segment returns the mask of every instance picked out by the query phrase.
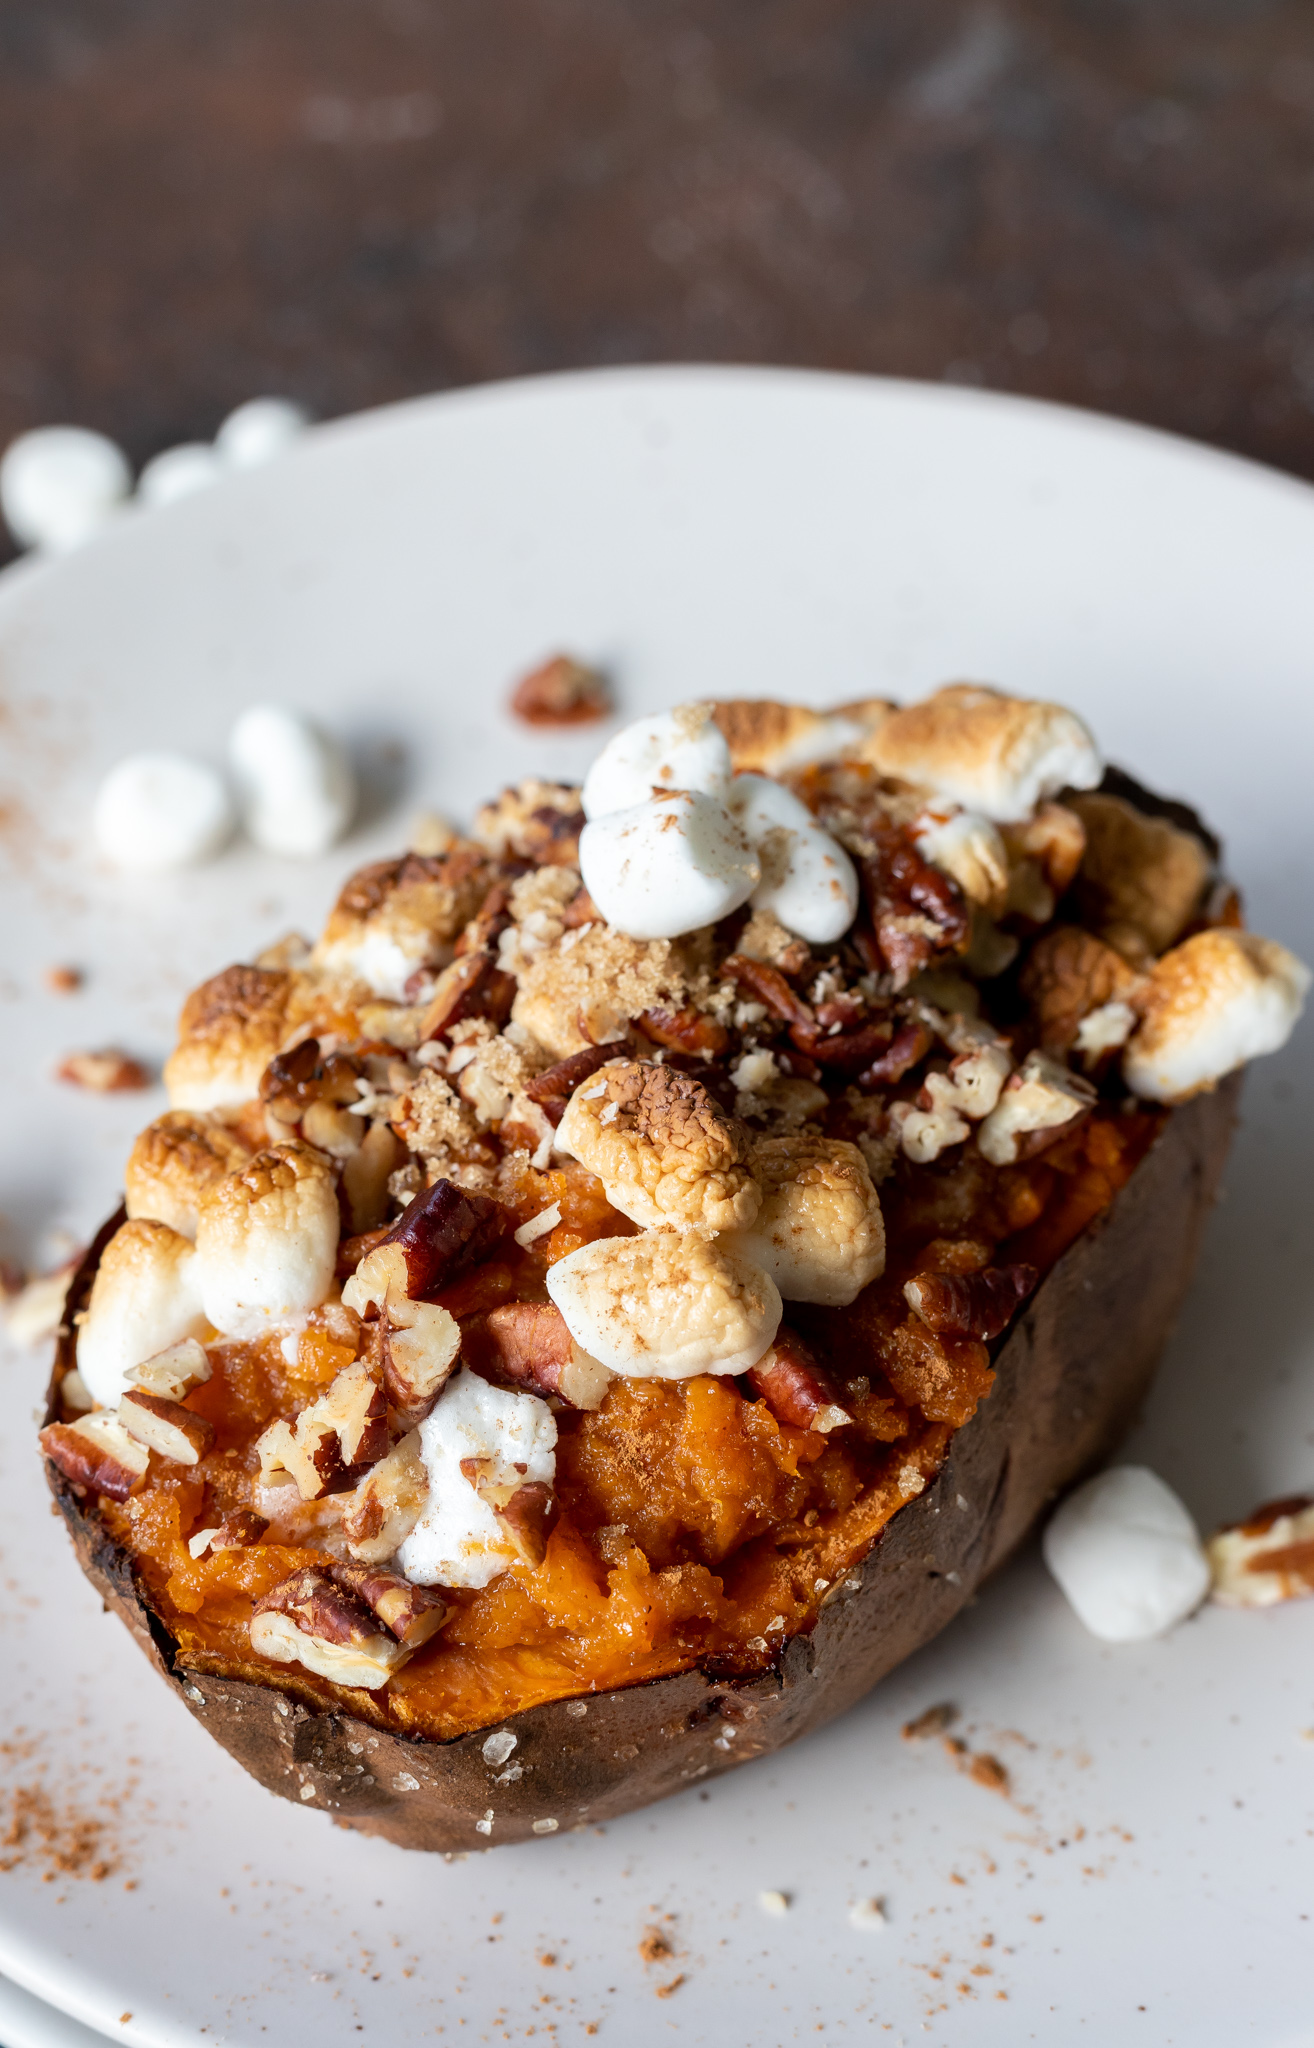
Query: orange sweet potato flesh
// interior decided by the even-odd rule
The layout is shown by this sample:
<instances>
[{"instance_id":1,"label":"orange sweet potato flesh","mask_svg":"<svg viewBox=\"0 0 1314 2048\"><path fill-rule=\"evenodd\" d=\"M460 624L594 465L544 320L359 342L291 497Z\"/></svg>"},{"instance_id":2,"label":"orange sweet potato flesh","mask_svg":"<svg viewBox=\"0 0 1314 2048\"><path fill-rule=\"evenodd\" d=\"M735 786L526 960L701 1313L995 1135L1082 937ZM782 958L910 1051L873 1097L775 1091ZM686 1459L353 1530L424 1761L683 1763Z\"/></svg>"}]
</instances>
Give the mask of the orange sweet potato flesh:
<instances>
[{"instance_id":1,"label":"orange sweet potato flesh","mask_svg":"<svg viewBox=\"0 0 1314 2048\"><path fill-rule=\"evenodd\" d=\"M899 1206L888 1272L847 1311L790 1309L790 1317L849 1386L854 1425L831 1440L781 1424L729 1382L621 1383L598 1414L564 1417L557 1472L562 1513L539 1568L516 1567L479 1594L454 1595L452 1620L381 1695L347 1690L253 1657L245 1627L260 1592L318 1552L267 1543L194 1564L184 1544L206 1486L240 1506L249 1452L224 1460L269 1415L306 1397L276 1357L226 1346L213 1380L190 1400L217 1425L215 1451L187 1476L160 1477L123 1508L88 1501L47 1468L85 1569L199 1719L264 1784L408 1847L463 1850L611 1817L774 1748L840 1712L941 1628L1026 1534L1049 1499L1107 1453L1131 1421L1183 1295L1231 1135L1238 1079L1176 1110L1102 1136L1098 1118L1025 1168L1005 1169L984 1191L974 1166L925 1177ZM961 1236L971 1220L1000 1259L1025 1259L1049 1271L1000 1343L937 1339L906 1314L901 1285L934 1238ZM531 1292L529 1266L488 1278L458 1313ZM515 1733L514 1769L491 1766L482 1753L490 1726ZM597 1232L576 1184L564 1240ZM62 1341L51 1385L51 1415L74 1350ZM87 1293L104 1232L77 1281L71 1314ZM540 1277L556 1247L536 1246Z\"/></svg>"}]
</instances>

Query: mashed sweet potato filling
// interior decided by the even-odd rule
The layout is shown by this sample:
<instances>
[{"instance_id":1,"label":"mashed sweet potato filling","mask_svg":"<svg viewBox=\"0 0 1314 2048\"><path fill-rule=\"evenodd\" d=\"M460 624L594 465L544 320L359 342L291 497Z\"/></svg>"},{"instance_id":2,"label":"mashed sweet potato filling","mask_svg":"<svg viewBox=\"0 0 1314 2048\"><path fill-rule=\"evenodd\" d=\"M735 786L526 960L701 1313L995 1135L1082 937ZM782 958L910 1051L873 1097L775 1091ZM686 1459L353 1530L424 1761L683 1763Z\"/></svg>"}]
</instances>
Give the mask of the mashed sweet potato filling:
<instances>
[{"instance_id":1,"label":"mashed sweet potato filling","mask_svg":"<svg viewBox=\"0 0 1314 2048\"><path fill-rule=\"evenodd\" d=\"M310 1505L293 1541L272 1529L262 1543L193 1560L186 1540L198 1527L253 1504L257 1437L272 1419L292 1416L354 1356L326 1319L311 1316L290 1365L276 1339L211 1344L212 1377L186 1403L215 1426L213 1448L191 1469L153 1462L149 1483L124 1503L101 1502L106 1527L131 1553L188 1666L259 1678L384 1727L443 1740L552 1699L627 1686L696 1665L730 1675L764 1670L785 1639L809 1627L826 1597L860 1563L889 1519L940 1470L951 1438L989 1393L994 1376L986 1343L937 1333L909 1312L903 1288L917 1274L1025 1260L1044 1273L1125 1185L1161 1125L1162 1113L1103 1105L1035 1159L996 1169L973 1150L928 1166L902 1160L882 1191L889 1247L886 1272L844 1310L789 1304L787 1319L828 1363L854 1421L831 1437L779 1421L742 1380L703 1375L679 1382L617 1380L596 1412L560 1412L556 1491L561 1511L539 1566L514 1565L481 1591L452 1591L450 1621L381 1692L348 1688L253 1656L248 1630L255 1601L302 1566L327 1561L313 1524L333 1514L332 1502ZM510 1300L545 1301L549 1266L590 1240L632 1230L581 1167L537 1172L518 1157L498 1193L524 1220L557 1203L562 1221L531 1245L487 1260L440 1296L458 1320Z\"/></svg>"}]
</instances>

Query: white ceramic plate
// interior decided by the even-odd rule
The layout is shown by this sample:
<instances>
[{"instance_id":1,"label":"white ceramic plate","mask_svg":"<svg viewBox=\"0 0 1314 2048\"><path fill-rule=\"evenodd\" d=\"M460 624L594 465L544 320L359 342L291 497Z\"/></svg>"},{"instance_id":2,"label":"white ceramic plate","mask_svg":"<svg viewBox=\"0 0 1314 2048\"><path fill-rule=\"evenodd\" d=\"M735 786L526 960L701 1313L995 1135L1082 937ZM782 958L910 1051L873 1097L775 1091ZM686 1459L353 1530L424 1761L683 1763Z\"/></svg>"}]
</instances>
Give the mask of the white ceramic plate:
<instances>
[{"instance_id":1,"label":"white ceramic plate","mask_svg":"<svg viewBox=\"0 0 1314 2048\"><path fill-rule=\"evenodd\" d=\"M321 429L282 463L164 512L130 516L76 558L15 568L0 579L5 1040L1 1206L17 1239L88 1229L111 1205L126 1144L157 1100L79 1097L48 1079L60 1051L112 1040L159 1058L186 988L295 923L315 927L346 867L392 846L421 799L464 817L482 792L527 770L576 773L597 741L533 737L503 715L508 680L559 645L613 668L626 712L702 694L900 695L964 674L1073 702L1113 756L1165 790L1190 795L1225 834L1257 925L1314 956L1309 785L1314 746L1314 491L1230 459L1109 421L965 391L774 372L658 370L560 377L427 401ZM792 1751L618 1824L447 1864L363 1840L265 1795L179 1711L83 1582L46 1504L29 1426L46 1362L12 1362L0 1503L7 1784L51 1788L60 1824L114 1800L111 1875L44 1882L39 1854L0 1875L0 1970L78 2020L128 2043L167 2044L525 2039L747 2043L846 2038L989 2044L1122 2041L1283 2048L1312 2043L1313 1608L1204 1614L1161 1644L1112 1650L1085 1637L1032 1557L1015 1565L950 1632L840 1723ZM1181 1489L1204 1525L1314 1480L1309 1032L1252 1076L1242 1136L1193 1295L1135 1447ZM245 851L179 880L127 883L99 869L84 843L89 792L115 756L146 743L217 752L237 708L273 694L345 728L375 765L380 813L332 858L299 868ZM957 1775L938 1746L901 1743L902 1720L944 1698L1013 1774L1011 1802ZM40 973L57 960L87 967L84 995L45 994ZM660 1920L676 1953L663 1967L639 1959L644 1927ZM853 1901L884 1898L885 1931L850 1927ZM791 1895L785 1918L760 1911L763 1888Z\"/></svg>"}]
</instances>

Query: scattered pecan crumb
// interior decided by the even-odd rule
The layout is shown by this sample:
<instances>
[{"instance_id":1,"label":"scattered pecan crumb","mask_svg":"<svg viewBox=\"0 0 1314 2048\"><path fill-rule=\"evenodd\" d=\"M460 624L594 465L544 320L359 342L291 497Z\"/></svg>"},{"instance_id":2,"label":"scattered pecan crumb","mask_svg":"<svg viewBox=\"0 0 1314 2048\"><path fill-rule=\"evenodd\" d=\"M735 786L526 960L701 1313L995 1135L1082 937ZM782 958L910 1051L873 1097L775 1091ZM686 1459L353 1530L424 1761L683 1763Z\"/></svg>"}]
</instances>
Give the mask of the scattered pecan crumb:
<instances>
[{"instance_id":1,"label":"scattered pecan crumb","mask_svg":"<svg viewBox=\"0 0 1314 2048\"><path fill-rule=\"evenodd\" d=\"M52 993L63 995L75 993L82 987L84 978L80 969L67 965L52 965L45 970L43 978L46 988Z\"/></svg>"},{"instance_id":2,"label":"scattered pecan crumb","mask_svg":"<svg viewBox=\"0 0 1314 2048\"><path fill-rule=\"evenodd\" d=\"M609 715L614 707L606 677L565 654L558 654L524 677L514 689L509 703L513 714L533 726L565 726L591 722Z\"/></svg>"},{"instance_id":3,"label":"scattered pecan crumb","mask_svg":"<svg viewBox=\"0 0 1314 2048\"><path fill-rule=\"evenodd\" d=\"M668 1959L672 1956L673 1950L665 1934L655 1926L651 1926L646 1929L638 1950L641 1959L646 1965Z\"/></svg>"},{"instance_id":4,"label":"scattered pecan crumb","mask_svg":"<svg viewBox=\"0 0 1314 2048\"><path fill-rule=\"evenodd\" d=\"M994 1757L985 1752L972 1757L967 1769L968 1774L974 1783L1007 1796L1011 1786L1010 1776L1006 1768Z\"/></svg>"},{"instance_id":5,"label":"scattered pecan crumb","mask_svg":"<svg viewBox=\"0 0 1314 2048\"><path fill-rule=\"evenodd\" d=\"M905 1741L920 1741L942 1733L951 1725L958 1715L958 1708L950 1703L940 1703L930 1707L903 1725L901 1732Z\"/></svg>"},{"instance_id":6,"label":"scattered pecan crumb","mask_svg":"<svg viewBox=\"0 0 1314 2048\"><path fill-rule=\"evenodd\" d=\"M686 1980L684 1975L680 1974L667 1983L656 1988L656 1996L663 1999L671 1997L683 1984Z\"/></svg>"},{"instance_id":7,"label":"scattered pecan crumb","mask_svg":"<svg viewBox=\"0 0 1314 2048\"><path fill-rule=\"evenodd\" d=\"M539 1964L544 1967L551 1967L556 1964L557 1958L555 1954L550 1952L541 1954L538 1958Z\"/></svg>"},{"instance_id":8,"label":"scattered pecan crumb","mask_svg":"<svg viewBox=\"0 0 1314 2048\"><path fill-rule=\"evenodd\" d=\"M57 1080L98 1093L118 1092L144 1089L150 1085L149 1075L141 1064L120 1051L107 1049L99 1051L76 1052L67 1056L56 1070Z\"/></svg>"}]
</instances>

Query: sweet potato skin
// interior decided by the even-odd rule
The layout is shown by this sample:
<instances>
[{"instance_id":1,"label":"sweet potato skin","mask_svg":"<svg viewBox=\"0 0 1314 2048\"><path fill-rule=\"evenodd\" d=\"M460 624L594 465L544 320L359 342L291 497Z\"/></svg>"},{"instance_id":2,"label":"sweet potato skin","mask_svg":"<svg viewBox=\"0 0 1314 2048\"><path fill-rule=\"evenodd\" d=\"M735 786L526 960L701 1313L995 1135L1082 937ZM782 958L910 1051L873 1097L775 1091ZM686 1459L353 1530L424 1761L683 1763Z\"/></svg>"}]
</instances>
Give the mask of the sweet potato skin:
<instances>
[{"instance_id":1,"label":"sweet potato skin","mask_svg":"<svg viewBox=\"0 0 1314 2048\"><path fill-rule=\"evenodd\" d=\"M790 1640L773 1672L747 1681L720 1680L695 1670L611 1693L536 1707L499 1724L516 1737L517 1780L496 1785L508 1759L484 1760L488 1728L446 1743L396 1736L340 1712L323 1712L297 1697L295 1677L188 1668L121 1548L108 1536L95 1509L48 1463L47 1474L84 1571L195 1717L267 1789L406 1848L463 1852L613 1818L778 1748L840 1714L948 1623L982 1582L1022 1542L1049 1501L1109 1454L1133 1421L1185 1293L1230 1143L1241 1082L1237 1075L1171 1113L1155 1143L1111 1206L1052 1268L996 1351L996 1385L971 1422L956 1434L939 1478L894 1517L854 1576L861 1584L830 1599L810 1633ZM93 1245L71 1289L68 1318L85 1302L100 1251L120 1219L115 1217ZM58 1346L46 1419L56 1417L59 1381L75 1360L68 1335Z\"/></svg>"}]
</instances>

